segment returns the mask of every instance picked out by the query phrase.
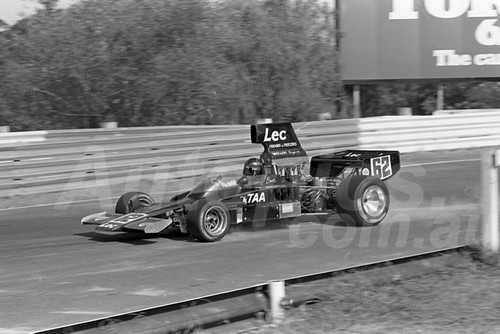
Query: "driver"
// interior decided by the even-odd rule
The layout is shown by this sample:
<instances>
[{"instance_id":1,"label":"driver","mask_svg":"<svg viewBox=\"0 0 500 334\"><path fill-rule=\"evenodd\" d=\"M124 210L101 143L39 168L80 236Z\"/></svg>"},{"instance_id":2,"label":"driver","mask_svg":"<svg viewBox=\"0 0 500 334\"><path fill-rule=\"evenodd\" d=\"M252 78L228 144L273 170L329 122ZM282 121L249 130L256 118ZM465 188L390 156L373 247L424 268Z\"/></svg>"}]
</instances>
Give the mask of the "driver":
<instances>
[{"instance_id":1,"label":"driver","mask_svg":"<svg viewBox=\"0 0 500 334\"><path fill-rule=\"evenodd\" d=\"M262 161L260 159L256 158L250 158L245 162L243 170L243 175L249 176L253 176L261 174L263 170L264 165Z\"/></svg>"}]
</instances>

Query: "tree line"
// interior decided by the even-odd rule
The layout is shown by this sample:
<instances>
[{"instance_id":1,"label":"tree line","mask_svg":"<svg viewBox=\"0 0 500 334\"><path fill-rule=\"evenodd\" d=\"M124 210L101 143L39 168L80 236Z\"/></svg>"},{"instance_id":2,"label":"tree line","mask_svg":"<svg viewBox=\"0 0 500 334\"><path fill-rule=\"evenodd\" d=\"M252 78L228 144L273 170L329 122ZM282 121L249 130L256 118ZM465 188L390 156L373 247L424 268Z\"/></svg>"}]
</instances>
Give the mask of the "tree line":
<instances>
[{"instance_id":1,"label":"tree line","mask_svg":"<svg viewBox=\"0 0 500 334\"><path fill-rule=\"evenodd\" d=\"M237 0L182 0L174 1L152 0L84 0L65 10L56 9L57 0L39 0L43 7L37 14L24 19L0 34L0 125L9 125L12 130L26 130L97 127L101 122L116 121L121 126L142 126L188 124L224 124L251 123L260 118L271 118L276 121L309 121L328 111L334 118L349 117L352 104L348 90L344 89L338 64L337 33L334 11L321 0L267 0L259 1ZM396 113L397 107L410 106L417 113L432 113L435 96L435 84L386 84L362 87L362 111L365 116ZM450 107L499 107L499 85L495 83L466 82L461 84L452 83L446 91Z\"/></svg>"}]
</instances>

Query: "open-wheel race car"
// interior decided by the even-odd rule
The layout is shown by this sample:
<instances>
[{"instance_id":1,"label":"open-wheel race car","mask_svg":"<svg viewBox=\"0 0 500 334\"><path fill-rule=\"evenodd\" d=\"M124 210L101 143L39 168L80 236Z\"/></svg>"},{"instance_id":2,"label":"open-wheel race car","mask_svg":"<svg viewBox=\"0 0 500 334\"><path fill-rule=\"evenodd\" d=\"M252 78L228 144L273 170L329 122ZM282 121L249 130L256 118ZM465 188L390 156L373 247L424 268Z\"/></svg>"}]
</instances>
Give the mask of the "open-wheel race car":
<instances>
[{"instance_id":1,"label":"open-wheel race car","mask_svg":"<svg viewBox=\"0 0 500 334\"><path fill-rule=\"evenodd\" d=\"M108 234L123 232L160 233L169 228L178 228L202 241L219 241L228 233L230 225L260 221L273 221L298 217L304 214L338 214L343 221L360 226L373 226L379 224L387 214L390 202L388 188L384 181L396 174L400 168L399 151L348 150L315 156L309 160L299 142L292 125L288 122L250 125L251 142L263 144L264 150L260 157L248 159L244 165L242 175L237 177L226 177L222 176L207 178L192 189L176 195L168 202L156 203L150 195L142 192L127 192L118 199L114 213L102 212L83 217L81 223L97 225L96 232ZM304 173L309 162L309 174Z\"/></svg>"}]
</instances>

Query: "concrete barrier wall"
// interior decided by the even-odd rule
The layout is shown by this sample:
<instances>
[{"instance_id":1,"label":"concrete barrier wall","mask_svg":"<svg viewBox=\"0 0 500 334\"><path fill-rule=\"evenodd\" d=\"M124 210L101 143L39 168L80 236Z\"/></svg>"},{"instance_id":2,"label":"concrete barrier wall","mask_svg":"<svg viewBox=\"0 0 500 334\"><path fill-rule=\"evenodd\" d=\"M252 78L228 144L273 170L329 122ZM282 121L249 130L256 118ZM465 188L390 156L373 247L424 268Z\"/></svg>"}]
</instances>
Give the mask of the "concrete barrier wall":
<instances>
[{"instance_id":1,"label":"concrete barrier wall","mask_svg":"<svg viewBox=\"0 0 500 334\"><path fill-rule=\"evenodd\" d=\"M219 172L240 171L245 160L249 157L259 155L263 149L260 145L250 144L249 125L231 125L227 126L176 126L133 128L44 131L18 133L4 133L0 138L0 191L5 195L25 194L84 187L87 179L93 181L104 174L107 182L120 182L136 172L142 178L162 176L165 180L202 176L215 168ZM487 111L429 116L395 116L299 123L294 123L294 127L301 143L310 156L348 148L357 149L396 149L402 152L494 146L500 145L500 109Z\"/></svg>"}]
</instances>

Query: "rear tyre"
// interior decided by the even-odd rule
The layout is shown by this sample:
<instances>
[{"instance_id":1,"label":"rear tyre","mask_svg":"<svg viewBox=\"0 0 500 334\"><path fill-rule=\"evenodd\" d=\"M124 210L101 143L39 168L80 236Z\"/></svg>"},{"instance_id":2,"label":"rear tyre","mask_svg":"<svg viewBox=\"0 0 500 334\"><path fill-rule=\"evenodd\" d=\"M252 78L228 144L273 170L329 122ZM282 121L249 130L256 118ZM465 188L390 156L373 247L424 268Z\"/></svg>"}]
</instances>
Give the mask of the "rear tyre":
<instances>
[{"instance_id":1,"label":"rear tyre","mask_svg":"<svg viewBox=\"0 0 500 334\"><path fill-rule=\"evenodd\" d=\"M230 227L230 216L227 208L221 201L208 201L205 199L200 199L192 204L188 212L186 220L187 224L187 229L189 233L201 241L212 242L221 240L228 232Z\"/></svg>"},{"instance_id":2,"label":"rear tyre","mask_svg":"<svg viewBox=\"0 0 500 334\"><path fill-rule=\"evenodd\" d=\"M145 208L154 203L154 199L149 195L145 193L141 192L129 192L122 195L118 200L115 207L115 213L122 214L127 214L133 212L139 211Z\"/></svg>"},{"instance_id":3,"label":"rear tyre","mask_svg":"<svg viewBox=\"0 0 500 334\"><path fill-rule=\"evenodd\" d=\"M342 181L336 193L336 205L337 211L342 220L348 223L360 226L374 226L379 224L386 217L390 203L390 199L388 189L385 183L376 177L370 176L355 175L348 177Z\"/></svg>"}]
</instances>

